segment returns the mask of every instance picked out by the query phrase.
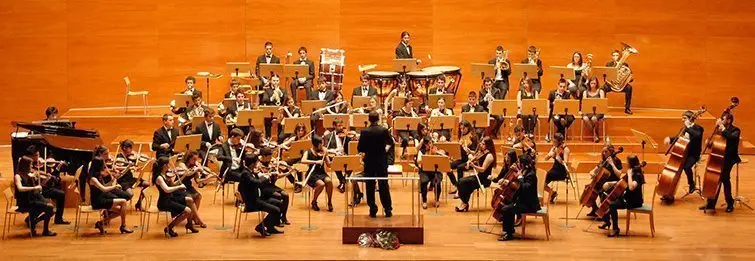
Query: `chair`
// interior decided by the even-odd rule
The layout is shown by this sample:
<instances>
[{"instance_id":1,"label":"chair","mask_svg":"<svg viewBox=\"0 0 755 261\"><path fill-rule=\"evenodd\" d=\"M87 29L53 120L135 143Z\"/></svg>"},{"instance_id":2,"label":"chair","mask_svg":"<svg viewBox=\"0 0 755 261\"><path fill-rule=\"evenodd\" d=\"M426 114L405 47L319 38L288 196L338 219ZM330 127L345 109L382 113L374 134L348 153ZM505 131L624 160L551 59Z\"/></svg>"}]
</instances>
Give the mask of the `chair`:
<instances>
[{"instance_id":1,"label":"chair","mask_svg":"<svg viewBox=\"0 0 755 261\"><path fill-rule=\"evenodd\" d=\"M4 193L6 202L5 214L4 217L3 230L2 239L5 239L6 230L9 234L11 226L15 223L15 216L24 213L19 211L17 206L13 203L14 201L14 193L11 187L4 189ZM13 222L9 220L12 215L13 217Z\"/></svg>"},{"instance_id":2,"label":"chair","mask_svg":"<svg viewBox=\"0 0 755 261\"><path fill-rule=\"evenodd\" d=\"M626 218L626 235L629 236L629 231L631 216L630 214L634 213L635 215L639 213L640 214L647 214L649 217L649 221L650 227L651 237L654 237L655 230L654 227L654 205L657 193L657 185L653 191L653 195L652 200L650 204L645 204L641 207L632 209L627 209Z\"/></svg>"},{"instance_id":3,"label":"chair","mask_svg":"<svg viewBox=\"0 0 755 261\"><path fill-rule=\"evenodd\" d=\"M147 112L147 96L149 93L149 91L132 91L131 88L131 84L130 80L128 76L127 76L123 78L126 87L125 104L125 112L129 111L128 110L128 105L129 97L134 96L142 96L144 113L146 116Z\"/></svg>"},{"instance_id":4,"label":"chair","mask_svg":"<svg viewBox=\"0 0 755 261\"><path fill-rule=\"evenodd\" d=\"M170 223L169 216L172 214L168 211L163 211L159 210L155 201L153 201L153 190L157 189L153 186L148 188L143 191L146 202L145 210L141 213L140 220L140 226L141 230L140 234L140 238L142 238L145 231L148 233L151 214L156 214L156 225L159 221L159 217L161 213L165 214L166 225Z\"/></svg>"},{"instance_id":5,"label":"chair","mask_svg":"<svg viewBox=\"0 0 755 261\"><path fill-rule=\"evenodd\" d=\"M527 218L528 216L537 217L542 217L543 219L545 230L546 236L546 240L549 240L549 237L551 233L550 231L549 220L549 211L550 201L546 200L546 206L541 208L539 211L532 213L522 213L522 220L521 224L522 228L522 238L526 238L526 232Z\"/></svg>"},{"instance_id":6,"label":"chair","mask_svg":"<svg viewBox=\"0 0 755 261\"><path fill-rule=\"evenodd\" d=\"M234 194L237 201L235 214L234 219L234 223L232 233L236 232L235 233L237 238L239 237L241 225L241 220L242 214L246 216L249 212L244 212L245 207L245 203L241 194L237 190ZM262 218L262 210L253 211L250 213L258 212L258 222L261 222Z\"/></svg>"},{"instance_id":7,"label":"chair","mask_svg":"<svg viewBox=\"0 0 755 261\"><path fill-rule=\"evenodd\" d=\"M82 214L86 214L85 224L88 224L88 218L90 213L96 213L102 211L107 211L103 209L94 209L91 205L91 194L90 196L91 187L87 183L87 189L85 195L85 202L82 202L80 192L78 189L74 189L75 196L78 199L76 215L74 226L75 237L78 238L81 222L80 224L80 219ZM76 171L75 179L77 182L81 171L80 169ZM100 215L99 221L103 221L103 215Z\"/></svg>"}]
</instances>

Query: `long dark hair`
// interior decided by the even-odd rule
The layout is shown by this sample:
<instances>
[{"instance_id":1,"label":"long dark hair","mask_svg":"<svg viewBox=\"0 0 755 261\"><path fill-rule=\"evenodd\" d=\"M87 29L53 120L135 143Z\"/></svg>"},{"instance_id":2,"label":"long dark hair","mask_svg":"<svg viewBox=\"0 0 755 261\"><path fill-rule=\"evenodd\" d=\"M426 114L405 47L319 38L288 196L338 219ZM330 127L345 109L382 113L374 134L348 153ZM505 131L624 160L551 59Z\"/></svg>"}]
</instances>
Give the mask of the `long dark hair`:
<instances>
[{"instance_id":1,"label":"long dark hair","mask_svg":"<svg viewBox=\"0 0 755 261\"><path fill-rule=\"evenodd\" d=\"M627 156L627 163L630 169L636 174L642 174L643 172L642 168L642 164L637 156L638 155L631 154Z\"/></svg>"},{"instance_id":2,"label":"long dark hair","mask_svg":"<svg viewBox=\"0 0 755 261\"><path fill-rule=\"evenodd\" d=\"M486 136L482 139L481 143L486 149L493 157L493 160L492 167L495 167L496 165L497 158L496 154L495 145L492 139L491 138Z\"/></svg>"},{"instance_id":3,"label":"long dark hair","mask_svg":"<svg viewBox=\"0 0 755 261\"><path fill-rule=\"evenodd\" d=\"M169 158L167 157L159 157L155 162L152 167L152 184L156 184L156 181L157 177L161 175L163 169L167 166L169 162Z\"/></svg>"}]
</instances>

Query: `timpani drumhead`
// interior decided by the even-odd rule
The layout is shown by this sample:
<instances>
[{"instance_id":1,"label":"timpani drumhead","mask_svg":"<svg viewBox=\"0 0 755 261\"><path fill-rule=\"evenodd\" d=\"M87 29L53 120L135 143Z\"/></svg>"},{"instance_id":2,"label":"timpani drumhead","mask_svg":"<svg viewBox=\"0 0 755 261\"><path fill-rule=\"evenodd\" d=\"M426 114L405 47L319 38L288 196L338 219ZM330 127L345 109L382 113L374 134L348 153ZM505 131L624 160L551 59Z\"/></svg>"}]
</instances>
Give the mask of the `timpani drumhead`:
<instances>
[{"instance_id":1,"label":"timpani drumhead","mask_svg":"<svg viewBox=\"0 0 755 261\"><path fill-rule=\"evenodd\" d=\"M370 71L367 73L370 77L389 78L393 78L398 76L400 74L396 72L384 71Z\"/></svg>"},{"instance_id":2,"label":"timpani drumhead","mask_svg":"<svg viewBox=\"0 0 755 261\"><path fill-rule=\"evenodd\" d=\"M411 78L425 78L436 77L443 74L442 72L438 71L415 71L413 72L408 72L407 75Z\"/></svg>"},{"instance_id":3,"label":"timpani drumhead","mask_svg":"<svg viewBox=\"0 0 755 261\"><path fill-rule=\"evenodd\" d=\"M432 71L446 73L460 71L460 68L456 66L430 66L432 67L428 67L421 69L424 71Z\"/></svg>"}]
</instances>

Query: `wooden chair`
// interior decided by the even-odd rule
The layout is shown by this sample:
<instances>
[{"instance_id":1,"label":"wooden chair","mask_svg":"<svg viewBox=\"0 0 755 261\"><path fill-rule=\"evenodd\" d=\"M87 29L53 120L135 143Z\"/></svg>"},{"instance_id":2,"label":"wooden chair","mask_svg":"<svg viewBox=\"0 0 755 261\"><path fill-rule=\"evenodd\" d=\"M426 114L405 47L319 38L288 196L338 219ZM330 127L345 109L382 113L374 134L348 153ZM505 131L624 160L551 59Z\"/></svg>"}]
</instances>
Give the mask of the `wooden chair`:
<instances>
[{"instance_id":1,"label":"wooden chair","mask_svg":"<svg viewBox=\"0 0 755 261\"><path fill-rule=\"evenodd\" d=\"M238 203L235 207L236 211L235 210L234 223L232 233L236 233L236 238L240 238L239 237L241 226L241 216L248 216L249 213L254 213L254 212L258 213L258 222L261 222L262 218L262 211L261 210L249 212L244 212L245 207L245 203L241 195L238 191L234 193L236 199Z\"/></svg>"},{"instance_id":2,"label":"wooden chair","mask_svg":"<svg viewBox=\"0 0 755 261\"><path fill-rule=\"evenodd\" d=\"M81 222L80 224L81 215L86 213L85 224L88 224L88 218L90 213L97 213L103 211L107 211L103 209L94 209L91 205L91 193L90 195L91 188L87 182L86 188L87 187L85 195L85 202L82 202L80 192L78 189L74 189L75 196L78 199L76 215L74 226L75 237L78 238ZM77 175L75 175L75 179L77 182L80 172L81 171L77 171ZM100 216L99 221L103 221L103 215L98 215Z\"/></svg>"},{"instance_id":3,"label":"wooden chair","mask_svg":"<svg viewBox=\"0 0 755 261\"><path fill-rule=\"evenodd\" d=\"M645 203L642 207L631 209L627 209L626 218L626 235L629 236L629 231L631 216L632 213L636 214L647 214L649 217L649 221L650 227L651 237L654 237L655 230L654 227L654 205L657 193L657 185L653 191L653 195L652 200L650 204Z\"/></svg>"},{"instance_id":4,"label":"wooden chair","mask_svg":"<svg viewBox=\"0 0 755 261\"><path fill-rule=\"evenodd\" d=\"M125 112L129 111L128 110L128 105L129 97L134 96L142 96L144 113L146 116L147 112L147 96L149 93L149 91L132 91L131 88L131 84L130 80L128 76L127 76L123 78L126 87L125 100Z\"/></svg>"},{"instance_id":5,"label":"wooden chair","mask_svg":"<svg viewBox=\"0 0 755 261\"><path fill-rule=\"evenodd\" d=\"M159 221L159 217L161 213L165 214L166 225L170 223L170 219L169 218L171 214L169 211L162 211L158 209L157 205L156 200L153 200L154 190L156 193L156 187L153 186L148 188L143 191L146 202L145 210L141 213L140 220L140 226L141 230L140 234L140 238L142 238L144 233L149 231L149 222L152 214L156 214L156 225Z\"/></svg>"},{"instance_id":6,"label":"wooden chair","mask_svg":"<svg viewBox=\"0 0 755 261\"><path fill-rule=\"evenodd\" d=\"M549 240L549 237L551 233L550 231L549 220L549 211L550 201L548 200L544 200L547 202L545 207L540 207L542 208L538 211L534 213L522 213L522 220L521 224L522 230L522 238L525 238L526 234L527 217L529 216L538 217L542 217L543 219L545 230L546 235L546 239Z\"/></svg>"},{"instance_id":7,"label":"wooden chair","mask_svg":"<svg viewBox=\"0 0 755 261\"><path fill-rule=\"evenodd\" d=\"M6 202L6 206L5 210L3 228L2 239L5 239L6 232L9 233L12 226L15 222L15 216L19 214L23 214L23 212L18 211L18 207L14 203L14 194L13 189L10 187L4 190L4 193ZM13 221L10 220L11 216L13 217ZM31 230L29 233L31 234ZM13 186L13 184L10 185Z\"/></svg>"}]
</instances>

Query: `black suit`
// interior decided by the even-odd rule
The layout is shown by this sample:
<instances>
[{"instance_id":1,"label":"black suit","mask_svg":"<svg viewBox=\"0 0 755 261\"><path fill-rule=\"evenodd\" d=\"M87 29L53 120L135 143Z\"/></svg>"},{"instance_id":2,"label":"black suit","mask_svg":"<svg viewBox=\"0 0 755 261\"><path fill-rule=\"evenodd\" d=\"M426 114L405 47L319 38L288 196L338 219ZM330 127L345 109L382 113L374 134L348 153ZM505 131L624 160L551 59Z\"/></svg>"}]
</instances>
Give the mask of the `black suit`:
<instances>
[{"instance_id":1,"label":"black suit","mask_svg":"<svg viewBox=\"0 0 755 261\"><path fill-rule=\"evenodd\" d=\"M301 83L294 77L291 83L290 87L292 95L296 94L296 89L300 86L304 87L306 91L304 94L308 96L309 92L312 91L313 82L315 66L313 61L307 59L303 61L299 59L292 62L292 64L303 64L308 65L308 69L309 71L307 75L299 75L300 78L306 78L305 82ZM298 100L302 100L308 97L294 97Z\"/></svg>"},{"instance_id":2,"label":"black suit","mask_svg":"<svg viewBox=\"0 0 755 261\"><path fill-rule=\"evenodd\" d=\"M325 102L330 103L334 98L334 92L331 90L326 90L325 92L324 101L327 101ZM320 100L319 95L319 90L311 90L313 91L309 92L308 100Z\"/></svg>"},{"instance_id":3,"label":"black suit","mask_svg":"<svg viewBox=\"0 0 755 261\"><path fill-rule=\"evenodd\" d=\"M734 202L731 192L731 171L734 165L742 161L738 152L738 148L740 141L740 130L738 127L731 125L724 130L721 134L726 139L726 149L724 155L724 162L720 178L721 185L716 193L716 197L712 199L708 199L708 208L715 208L715 206L719 196L721 187L723 187L727 205L733 206Z\"/></svg>"},{"instance_id":4,"label":"black suit","mask_svg":"<svg viewBox=\"0 0 755 261\"><path fill-rule=\"evenodd\" d=\"M509 77L511 73L511 68L510 66L508 70L495 69L495 73L497 74L492 77L494 81L493 88L499 89L504 94L501 96L505 97L510 87L509 81ZM496 64L498 58L494 58L490 60L489 59L488 64ZM501 74L502 80L497 80L496 81L495 76L500 73ZM511 63L508 59L504 60L510 65L511 65Z\"/></svg>"},{"instance_id":5,"label":"black suit","mask_svg":"<svg viewBox=\"0 0 755 261\"><path fill-rule=\"evenodd\" d=\"M395 50L395 58L398 59L409 59L413 58L414 53L411 45L404 45L403 42L399 42Z\"/></svg>"},{"instance_id":6,"label":"black suit","mask_svg":"<svg viewBox=\"0 0 755 261\"><path fill-rule=\"evenodd\" d=\"M260 191L264 183L269 182L267 179L259 177L254 173L246 169L241 172L241 174L238 189L244 201L245 205L244 212L262 211L268 213L268 214L262 222L265 227L270 228L280 224L281 211L280 206L282 202L278 199L272 198L263 199L260 193Z\"/></svg>"},{"instance_id":7,"label":"black suit","mask_svg":"<svg viewBox=\"0 0 755 261\"><path fill-rule=\"evenodd\" d=\"M272 88L266 88L263 93L263 97L261 103L262 105L271 106L279 106L279 105L275 104L275 103L272 98L274 93L274 89ZM285 102L288 95L286 90L282 88L280 88L282 95L280 99L280 106L283 106L285 105Z\"/></svg>"},{"instance_id":8,"label":"black suit","mask_svg":"<svg viewBox=\"0 0 755 261\"><path fill-rule=\"evenodd\" d=\"M538 93L541 92L542 86L541 81L540 79L543 74L543 71L542 62L539 58L536 62L538 69L537 73L537 77L535 77L528 75L528 76L532 81L532 86L533 90L537 91ZM526 58L521 61L521 63L525 64L529 64L529 60L530 59Z\"/></svg>"},{"instance_id":9,"label":"black suit","mask_svg":"<svg viewBox=\"0 0 755 261\"><path fill-rule=\"evenodd\" d=\"M352 100L354 96L363 96L362 93L362 86L358 86L353 89L352 96ZM364 97L372 97L377 95L377 89L369 85L367 94L368 95Z\"/></svg>"},{"instance_id":10,"label":"black suit","mask_svg":"<svg viewBox=\"0 0 755 261\"><path fill-rule=\"evenodd\" d=\"M526 171L522 178L519 179L520 187L515 196L515 203L503 206L503 232L512 235L514 232L514 218L516 214L537 212L541 209L540 207L537 189L537 176L534 170Z\"/></svg>"},{"instance_id":11,"label":"black suit","mask_svg":"<svg viewBox=\"0 0 755 261\"><path fill-rule=\"evenodd\" d=\"M370 127L363 129L360 134L360 138L358 144L358 151L365 154L364 159L364 171L366 177L387 177L387 173L389 153L385 150L387 145L394 145L388 129L378 125L373 122ZM380 197L381 202L385 212L390 214L392 207L389 184L387 180L378 181ZM367 198L367 202L370 208L370 214L373 215L377 212L377 207L374 196L375 190L375 180L366 182Z\"/></svg>"},{"instance_id":12,"label":"black suit","mask_svg":"<svg viewBox=\"0 0 755 261\"><path fill-rule=\"evenodd\" d=\"M449 94L445 88L442 89L442 93L438 93L438 89L437 87L433 87L428 90L428 95L446 94Z\"/></svg>"},{"instance_id":13,"label":"black suit","mask_svg":"<svg viewBox=\"0 0 755 261\"><path fill-rule=\"evenodd\" d=\"M702 141L704 133L704 129L699 125L695 124L689 128L685 128L684 133L687 133L689 136L689 142L687 146L687 155L683 164L682 167L687 177L688 183L691 189L695 189L695 184L693 168L695 164L699 161L701 155L702 147ZM672 145L679 137L670 137Z\"/></svg>"},{"instance_id":14,"label":"black suit","mask_svg":"<svg viewBox=\"0 0 755 261\"><path fill-rule=\"evenodd\" d=\"M549 92L548 98L550 105L549 119L552 120L557 129L557 133L560 133L566 137L566 128L569 128L575 119L574 112L570 112L565 117L562 112L557 112L554 116L554 106L555 100L560 99L569 99L569 92L565 91L563 94L559 94L556 89Z\"/></svg>"},{"instance_id":15,"label":"black suit","mask_svg":"<svg viewBox=\"0 0 755 261\"><path fill-rule=\"evenodd\" d=\"M156 154L156 158L165 157L169 157L173 155L173 150L177 136L179 136L179 132L176 128L172 128L170 132L170 136L168 135L168 131L163 127L156 129L153 134L152 149ZM160 144L168 143L170 146L166 149L161 147Z\"/></svg>"},{"instance_id":16,"label":"black suit","mask_svg":"<svg viewBox=\"0 0 755 261\"><path fill-rule=\"evenodd\" d=\"M489 103L485 98L487 95L488 91L483 88L479 91L479 101L480 105L484 107L485 109L489 111ZM505 99L505 92L502 91L496 88L491 88L492 92L492 95L495 101L496 100Z\"/></svg>"},{"instance_id":17,"label":"black suit","mask_svg":"<svg viewBox=\"0 0 755 261\"><path fill-rule=\"evenodd\" d=\"M269 78L271 76L267 74L269 72L265 72L262 76L259 71L260 67L259 65L262 64L280 64L280 60L277 56L273 55L271 55L271 59L270 63L267 62L266 57L265 55L259 55L256 61L256 67L255 71L257 76L260 77L264 76Z\"/></svg>"},{"instance_id":18,"label":"black suit","mask_svg":"<svg viewBox=\"0 0 755 261\"><path fill-rule=\"evenodd\" d=\"M205 152L207 149L206 143L214 144L222 135L219 124L213 121L211 128L212 128L212 135L210 135L206 122L204 122L195 127L194 133L202 135L201 139L202 143L201 142L200 149Z\"/></svg>"},{"instance_id":19,"label":"black suit","mask_svg":"<svg viewBox=\"0 0 755 261\"><path fill-rule=\"evenodd\" d=\"M218 154L217 159L223 162L221 169L219 171L220 176L225 182L230 181L240 181L243 169L243 163L246 159L246 154L245 156L244 150L239 150L231 147L230 142L223 142L221 146ZM239 154L241 154L240 158L239 167L236 169L232 169L233 159L234 159L232 149L236 150L235 156L239 158ZM226 177L224 176L229 175Z\"/></svg>"},{"instance_id":20,"label":"black suit","mask_svg":"<svg viewBox=\"0 0 755 261\"><path fill-rule=\"evenodd\" d=\"M487 112L487 111L482 105L478 104L474 106L470 106L469 104L466 104L462 106L461 111L462 113L467 112L471 112L471 109L474 108L474 112ZM479 137L483 137L485 128L477 128L475 131L478 136ZM501 127L499 126L495 126L494 124L494 130L496 130L495 127ZM496 118L496 125L497 123L498 122Z\"/></svg>"}]
</instances>

